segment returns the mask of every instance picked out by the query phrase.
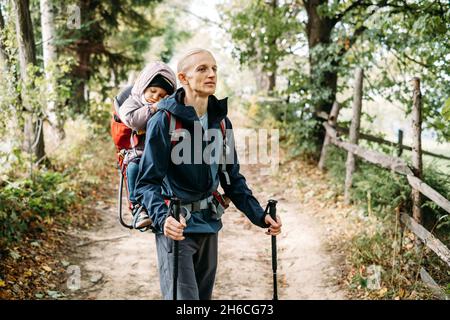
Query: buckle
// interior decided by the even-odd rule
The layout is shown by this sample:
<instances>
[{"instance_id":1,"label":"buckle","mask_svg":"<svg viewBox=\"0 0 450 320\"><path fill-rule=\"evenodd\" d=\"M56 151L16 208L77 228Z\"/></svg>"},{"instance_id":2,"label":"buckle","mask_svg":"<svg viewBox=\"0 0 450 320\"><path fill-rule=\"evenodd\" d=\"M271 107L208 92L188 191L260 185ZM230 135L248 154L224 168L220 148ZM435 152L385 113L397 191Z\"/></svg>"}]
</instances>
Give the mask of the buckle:
<instances>
[{"instance_id":1,"label":"buckle","mask_svg":"<svg viewBox=\"0 0 450 320\"><path fill-rule=\"evenodd\" d=\"M200 211L201 209L201 199L200 201L196 201L191 204L192 206L192 211Z\"/></svg>"},{"instance_id":2,"label":"buckle","mask_svg":"<svg viewBox=\"0 0 450 320\"><path fill-rule=\"evenodd\" d=\"M209 204L209 207L212 213L211 216L211 218L216 220L220 220L225 211L225 209L224 207L215 196L212 200Z\"/></svg>"},{"instance_id":3,"label":"buckle","mask_svg":"<svg viewBox=\"0 0 450 320\"><path fill-rule=\"evenodd\" d=\"M191 217L191 212L187 207L183 206L181 206L181 216L182 214L186 221L187 222Z\"/></svg>"}]
</instances>

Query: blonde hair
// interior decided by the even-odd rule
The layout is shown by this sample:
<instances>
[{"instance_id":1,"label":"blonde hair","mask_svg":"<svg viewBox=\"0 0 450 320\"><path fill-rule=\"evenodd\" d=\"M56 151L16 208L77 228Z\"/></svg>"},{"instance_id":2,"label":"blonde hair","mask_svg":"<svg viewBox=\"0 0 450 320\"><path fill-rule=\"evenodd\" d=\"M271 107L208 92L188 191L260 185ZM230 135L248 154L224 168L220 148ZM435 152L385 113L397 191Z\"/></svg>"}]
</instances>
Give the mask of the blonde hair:
<instances>
[{"instance_id":1,"label":"blonde hair","mask_svg":"<svg viewBox=\"0 0 450 320\"><path fill-rule=\"evenodd\" d=\"M177 73L186 71L187 66L187 62L190 57L197 54L202 53L207 53L214 57L212 53L208 50L201 48L193 48L188 51L180 58L178 63L177 66Z\"/></svg>"}]
</instances>

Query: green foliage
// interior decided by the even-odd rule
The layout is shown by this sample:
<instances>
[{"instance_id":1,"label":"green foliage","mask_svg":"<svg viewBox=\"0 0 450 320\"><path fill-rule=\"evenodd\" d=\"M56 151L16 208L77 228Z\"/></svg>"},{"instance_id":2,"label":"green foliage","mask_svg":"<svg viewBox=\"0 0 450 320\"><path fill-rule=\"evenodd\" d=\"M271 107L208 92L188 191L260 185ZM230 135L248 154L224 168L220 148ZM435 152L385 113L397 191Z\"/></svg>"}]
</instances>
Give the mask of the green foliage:
<instances>
[{"instance_id":1,"label":"green foliage","mask_svg":"<svg viewBox=\"0 0 450 320\"><path fill-rule=\"evenodd\" d=\"M176 45L184 40L188 39L192 35L188 31L182 30L184 29L179 30L180 27L176 24L176 17L173 13L165 13L167 17L164 27L163 42L163 47L160 53L161 60L166 63L169 63L173 56Z\"/></svg>"},{"instance_id":2,"label":"green foliage","mask_svg":"<svg viewBox=\"0 0 450 320\"><path fill-rule=\"evenodd\" d=\"M406 207L410 206L410 194L411 190L405 177L401 176L397 174L360 161L356 172L353 179L354 185L354 189L352 193L352 198L358 203L364 205L367 213L376 215L380 217L387 214L392 214L394 208L399 207ZM343 168L343 173L345 173L345 168Z\"/></svg>"},{"instance_id":3,"label":"green foliage","mask_svg":"<svg viewBox=\"0 0 450 320\"><path fill-rule=\"evenodd\" d=\"M442 113L443 117L448 121L450 121L450 98L448 98L445 103Z\"/></svg>"},{"instance_id":4,"label":"green foliage","mask_svg":"<svg viewBox=\"0 0 450 320\"><path fill-rule=\"evenodd\" d=\"M221 14L224 25L227 31L231 36L235 45L232 52L234 57L238 59L241 64L256 67L260 70L270 75L278 73L280 61L289 54L292 53L292 47L296 45L298 41L298 35L303 29L303 25L297 22L298 7L289 2L280 3L277 1L270 2L261 0L243 1L236 0L221 6Z\"/></svg>"},{"instance_id":5,"label":"green foliage","mask_svg":"<svg viewBox=\"0 0 450 320\"><path fill-rule=\"evenodd\" d=\"M318 122L307 113L303 113L298 116L296 121L292 121L287 120L280 123L279 127L283 136L286 138L285 142L290 151L290 155L294 157L300 155L307 159L313 159L317 160L317 156L319 153L319 148L318 150L319 143L317 139L316 133L318 129ZM297 109L297 104L293 104L296 111Z\"/></svg>"},{"instance_id":6,"label":"green foliage","mask_svg":"<svg viewBox=\"0 0 450 320\"><path fill-rule=\"evenodd\" d=\"M422 209L424 220L424 225L430 230L434 230L438 234L442 236L441 239L450 245L450 220L447 212L428 198L424 197L423 202ZM444 173L436 169L436 168L433 164L429 164L424 169L424 173L423 180L446 199L450 199L450 178L449 174Z\"/></svg>"},{"instance_id":7,"label":"green foliage","mask_svg":"<svg viewBox=\"0 0 450 320\"><path fill-rule=\"evenodd\" d=\"M307 159L312 159L317 158L318 152L318 143L316 135L318 123L315 119L311 118L310 113L302 112L302 103L287 103L280 101L270 102L266 101L261 103L247 104L248 117L252 119L258 127L277 128L280 130L280 140L289 151L289 157L295 157L300 155Z\"/></svg>"},{"instance_id":8,"label":"green foliage","mask_svg":"<svg viewBox=\"0 0 450 320\"><path fill-rule=\"evenodd\" d=\"M223 17L228 25L233 40L240 44L234 48L234 53L242 64L256 65L261 64L264 71L275 71L277 68L277 61L285 56L289 51L290 46L294 45L297 40L295 36L301 29L302 27L294 18L297 13L292 5L288 3L278 4L270 3L260 0L255 0L251 1L246 1L243 7L235 2L230 7L223 7Z\"/></svg>"},{"instance_id":9,"label":"green foliage","mask_svg":"<svg viewBox=\"0 0 450 320\"><path fill-rule=\"evenodd\" d=\"M376 298L393 298L403 294L412 296L402 296L402 298L414 298L413 292L426 294L426 290L420 287L416 280L417 273L421 266L425 267L439 283L448 283L450 274L445 274L446 265L442 262L431 252L424 252L419 254L414 250L405 250L402 255L398 255L400 239L399 227L396 221L396 211L407 212L412 212L411 189L405 177L360 160L353 178L353 186L351 192L351 200L362 209L362 229L353 239L350 247L352 264L358 269L372 265L381 266L383 270L380 284L389 288L398 288L387 291ZM446 212L429 199L424 198L422 209L424 220L424 226L446 245L450 245L450 223ZM326 163L328 175L342 194L345 178L345 164L347 153L338 147L330 146ZM450 181L449 176L441 172L433 164L424 168L424 181L445 197L450 198ZM366 290L366 294L375 296L376 291L367 289L364 284L367 280L367 274L355 274L352 288L360 287ZM410 249L415 245L408 237L403 237L403 246ZM404 262L395 261L400 259Z\"/></svg>"},{"instance_id":10,"label":"green foliage","mask_svg":"<svg viewBox=\"0 0 450 320\"><path fill-rule=\"evenodd\" d=\"M30 177L27 155L17 149L4 160L10 165L8 172L1 171L0 182L0 249L19 240L25 235L45 230L47 222L54 218L63 218L65 213L89 198L92 188L98 190L105 178L101 179L99 175L108 175L111 167L114 162L114 148L109 136L93 134L95 126L79 119L66 127L66 138L58 147L55 152L49 155L51 166L47 167L34 168ZM103 159L100 163L98 159Z\"/></svg>"},{"instance_id":11,"label":"green foliage","mask_svg":"<svg viewBox=\"0 0 450 320\"><path fill-rule=\"evenodd\" d=\"M374 215L381 218L387 215L392 215L395 208L399 208L404 212L412 212L412 205L410 197L411 189L405 177L358 159L357 168L353 176L353 186L351 192L351 197L354 202L364 208L367 215ZM345 179L345 164L347 156L347 152L334 146L330 146L327 155L327 159L325 165L329 175L334 183L342 189ZM449 176L432 165L424 167L424 181L446 198L450 198L450 181ZM429 199L424 198L422 208L426 226L431 229L440 218L446 215L446 212ZM445 220L444 219L441 226L443 229Z\"/></svg>"},{"instance_id":12,"label":"green foliage","mask_svg":"<svg viewBox=\"0 0 450 320\"><path fill-rule=\"evenodd\" d=\"M376 94L393 102L399 102L406 107L406 113L410 113L412 90L409 81L413 76L420 77L422 82L424 126L434 130L441 140L450 140L450 127L446 118L449 113L449 107L443 107L450 94L450 66L445 62L450 54L449 38L450 34L450 11L446 0L435 1L429 0L411 2L403 1L372 1L369 6L366 2L356 0L307 2L308 11L302 1L284 1L279 3L274 13L269 2L259 1L244 2L236 0L230 2L229 9L225 11L224 21L235 45L234 53L242 64L252 64L256 62L263 65L265 70L270 70L275 65L289 64L284 73L289 81L289 87L285 93L297 95L304 103L301 107L310 112L329 109L337 94L344 94L353 86L354 70L357 66L364 68L366 76L364 94L366 99L372 99ZM281 39L285 44L278 43Z\"/></svg>"},{"instance_id":13,"label":"green foliage","mask_svg":"<svg viewBox=\"0 0 450 320\"><path fill-rule=\"evenodd\" d=\"M4 245L6 242L19 240L21 235L32 227L34 222L39 221L46 217L62 213L70 207L76 200L75 194L70 186L68 177L62 173L41 170L34 173L33 179L23 178L3 182L0 191L0 239L2 239L0 246Z\"/></svg>"}]
</instances>

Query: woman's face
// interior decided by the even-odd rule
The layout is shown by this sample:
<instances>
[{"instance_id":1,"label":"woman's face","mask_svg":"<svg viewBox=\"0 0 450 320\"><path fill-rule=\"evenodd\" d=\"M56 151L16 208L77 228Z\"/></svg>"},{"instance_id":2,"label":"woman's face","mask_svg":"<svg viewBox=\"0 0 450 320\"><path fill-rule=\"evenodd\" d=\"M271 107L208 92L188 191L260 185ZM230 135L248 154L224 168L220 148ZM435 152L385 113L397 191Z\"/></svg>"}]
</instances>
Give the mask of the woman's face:
<instances>
[{"instance_id":1,"label":"woman's face","mask_svg":"<svg viewBox=\"0 0 450 320\"><path fill-rule=\"evenodd\" d=\"M187 63L187 67L184 73L184 80L180 79L183 84L187 86L187 90L191 90L200 96L207 96L211 95L215 93L217 78L217 67L216 62L213 56L206 52L200 52L190 57Z\"/></svg>"},{"instance_id":2,"label":"woman's face","mask_svg":"<svg viewBox=\"0 0 450 320\"><path fill-rule=\"evenodd\" d=\"M151 103L155 103L157 102L166 96L167 94L166 90L163 89L159 87L148 87L144 92L144 97L147 102Z\"/></svg>"}]
</instances>

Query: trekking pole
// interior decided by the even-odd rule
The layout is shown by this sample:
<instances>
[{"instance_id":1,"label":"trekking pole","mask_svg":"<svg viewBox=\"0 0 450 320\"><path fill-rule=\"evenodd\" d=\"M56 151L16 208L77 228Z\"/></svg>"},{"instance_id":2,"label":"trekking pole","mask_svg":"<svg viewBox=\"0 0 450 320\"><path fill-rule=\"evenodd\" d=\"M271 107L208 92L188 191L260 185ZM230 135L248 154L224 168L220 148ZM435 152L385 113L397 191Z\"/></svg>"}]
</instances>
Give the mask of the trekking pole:
<instances>
[{"instance_id":1,"label":"trekking pole","mask_svg":"<svg viewBox=\"0 0 450 320\"><path fill-rule=\"evenodd\" d=\"M277 285L277 251L276 236L272 235L271 239L272 251L272 259L273 281L273 300L278 300ZM268 202L269 214L274 221L277 221L276 216L276 207L277 201L275 200L269 200Z\"/></svg>"},{"instance_id":2,"label":"trekking pole","mask_svg":"<svg viewBox=\"0 0 450 320\"><path fill-rule=\"evenodd\" d=\"M178 273L179 251L179 243L176 239L174 242L174 252L173 273L173 300L177 300L177 287ZM180 219L180 210L181 206L180 201L178 198L172 198L173 208L173 216L178 222Z\"/></svg>"}]
</instances>

